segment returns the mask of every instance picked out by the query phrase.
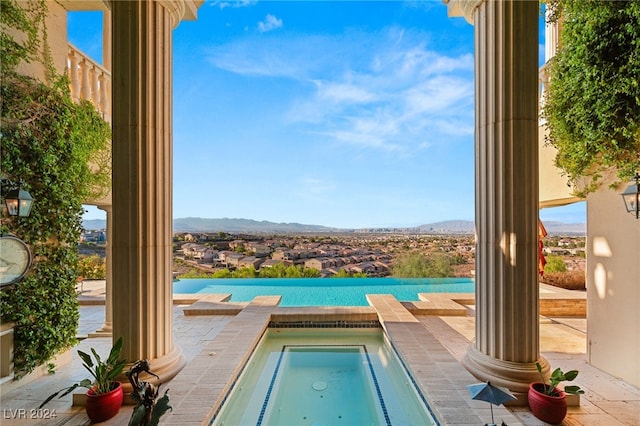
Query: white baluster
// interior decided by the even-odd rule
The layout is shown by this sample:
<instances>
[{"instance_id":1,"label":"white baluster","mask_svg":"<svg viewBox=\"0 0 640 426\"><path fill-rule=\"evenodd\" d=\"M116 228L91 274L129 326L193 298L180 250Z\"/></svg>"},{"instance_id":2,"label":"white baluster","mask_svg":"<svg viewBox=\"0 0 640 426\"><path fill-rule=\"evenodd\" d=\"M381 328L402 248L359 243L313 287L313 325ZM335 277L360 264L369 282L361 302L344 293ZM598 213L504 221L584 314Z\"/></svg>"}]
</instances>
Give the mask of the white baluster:
<instances>
[{"instance_id":1,"label":"white baluster","mask_svg":"<svg viewBox=\"0 0 640 426\"><path fill-rule=\"evenodd\" d=\"M109 113L108 112L109 105L107 87L107 78L105 78L105 73L101 72L99 76L100 96L99 110L102 114L103 118L110 123Z\"/></svg>"},{"instance_id":2,"label":"white baluster","mask_svg":"<svg viewBox=\"0 0 640 426\"><path fill-rule=\"evenodd\" d=\"M99 110L100 102L99 79L99 75L101 72L95 65L91 67L91 81L92 85L91 96L91 100L95 107Z\"/></svg>"},{"instance_id":3,"label":"white baluster","mask_svg":"<svg viewBox=\"0 0 640 426\"><path fill-rule=\"evenodd\" d=\"M80 85L78 77L78 57L76 53L73 49L70 49L68 54L69 66L70 89L71 91L72 99L77 102L79 98L79 91Z\"/></svg>"},{"instance_id":4,"label":"white baluster","mask_svg":"<svg viewBox=\"0 0 640 426\"><path fill-rule=\"evenodd\" d=\"M90 84L89 67L86 58L82 58L80 62L81 81L80 98L84 100L90 99L90 92L91 88Z\"/></svg>"},{"instance_id":5,"label":"white baluster","mask_svg":"<svg viewBox=\"0 0 640 426\"><path fill-rule=\"evenodd\" d=\"M101 114L106 121L111 122L111 88L111 77L110 72L85 55L71 44L69 44L69 50L67 60L71 94L73 99L77 102L81 99L88 100L93 103L96 108Z\"/></svg>"}]
</instances>

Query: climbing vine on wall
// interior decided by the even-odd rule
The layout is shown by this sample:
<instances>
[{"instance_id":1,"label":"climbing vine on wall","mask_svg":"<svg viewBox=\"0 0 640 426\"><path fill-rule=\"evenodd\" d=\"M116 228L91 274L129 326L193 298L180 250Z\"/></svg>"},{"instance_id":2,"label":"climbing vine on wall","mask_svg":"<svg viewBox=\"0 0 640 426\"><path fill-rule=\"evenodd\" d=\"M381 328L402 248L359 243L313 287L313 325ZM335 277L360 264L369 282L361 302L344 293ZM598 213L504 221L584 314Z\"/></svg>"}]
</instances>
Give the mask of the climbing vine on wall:
<instances>
[{"instance_id":1,"label":"climbing vine on wall","mask_svg":"<svg viewBox=\"0 0 640 426\"><path fill-rule=\"evenodd\" d=\"M2 116L0 123L2 142L0 174L13 181L20 181L36 201L28 218L2 218L2 233L10 232L20 237L30 246L34 259L31 270L20 282L0 291L0 310L3 322L14 322L14 363L16 376L20 377L49 360L52 356L74 344L79 317L75 287L79 237L81 233L82 203L104 194L110 185L110 127L89 102L74 103L70 97L68 79L56 73L47 55L45 22L42 18L46 13L46 1L20 2L2 0L0 12L2 50L0 60L3 66L1 81ZM19 64L38 60L45 64L47 84L18 73Z\"/></svg>"},{"instance_id":2,"label":"climbing vine on wall","mask_svg":"<svg viewBox=\"0 0 640 426\"><path fill-rule=\"evenodd\" d=\"M550 84L543 112L548 124L549 132L548 142L558 149L556 163L567 175L571 182L583 188L580 196L599 187L604 177L615 172L619 180L628 180L640 167L640 1L563 0L548 0L546 5L555 11L553 21L561 20L561 32L558 52L548 65Z\"/></svg>"}]
</instances>

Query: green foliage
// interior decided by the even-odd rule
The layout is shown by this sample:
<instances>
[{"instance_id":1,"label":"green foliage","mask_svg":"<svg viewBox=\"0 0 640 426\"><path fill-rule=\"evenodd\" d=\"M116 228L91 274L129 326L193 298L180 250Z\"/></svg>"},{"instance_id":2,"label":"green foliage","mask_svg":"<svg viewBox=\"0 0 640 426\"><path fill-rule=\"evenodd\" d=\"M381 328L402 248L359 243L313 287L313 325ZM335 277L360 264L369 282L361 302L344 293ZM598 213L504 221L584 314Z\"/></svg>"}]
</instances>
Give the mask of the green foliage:
<instances>
[{"instance_id":1,"label":"green foliage","mask_svg":"<svg viewBox=\"0 0 640 426\"><path fill-rule=\"evenodd\" d=\"M210 278L214 277L215 273L213 273L207 272L197 268L192 268L187 272L183 273L178 277L183 278Z\"/></svg>"},{"instance_id":2,"label":"green foliage","mask_svg":"<svg viewBox=\"0 0 640 426\"><path fill-rule=\"evenodd\" d=\"M255 278L257 275L255 268L251 267L243 267L235 270L233 274L234 279L235 278Z\"/></svg>"},{"instance_id":3,"label":"green foliage","mask_svg":"<svg viewBox=\"0 0 640 426\"><path fill-rule=\"evenodd\" d=\"M552 396L556 393L556 389L559 384L564 381L573 381L577 376L579 372L576 370L570 370L565 373L560 368L556 368L552 373L549 379L549 383L547 384L542 373L542 366L536 362L536 367L544 385L544 393L547 395ZM578 385L564 386L564 392L570 394L584 394L584 392Z\"/></svg>"},{"instance_id":4,"label":"green foliage","mask_svg":"<svg viewBox=\"0 0 640 426\"><path fill-rule=\"evenodd\" d=\"M225 268L218 270L214 273L212 277L215 278L232 278L232 273L229 269Z\"/></svg>"},{"instance_id":5,"label":"green foliage","mask_svg":"<svg viewBox=\"0 0 640 426\"><path fill-rule=\"evenodd\" d=\"M551 255L546 257L546 263L544 269L544 273L549 273L566 272L567 270L566 264L562 257L558 256Z\"/></svg>"},{"instance_id":6,"label":"green foliage","mask_svg":"<svg viewBox=\"0 0 640 426\"><path fill-rule=\"evenodd\" d=\"M137 426L142 425L153 426L157 426L161 417L168 411L173 411L169 401L168 389L166 389L162 397L159 398L155 403L152 408L151 416L147 424L145 423L146 411L146 407L142 402L138 402L134 408L128 426ZM133 395L137 395L134 392Z\"/></svg>"},{"instance_id":7,"label":"green foliage","mask_svg":"<svg viewBox=\"0 0 640 426\"><path fill-rule=\"evenodd\" d=\"M91 354L79 350L77 351L83 362L83 367L91 374L91 378L86 378L77 383L53 393L38 407L41 408L47 403L57 396L60 398L70 393L79 387L90 389L97 394L104 394L112 390L112 384L118 375L122 374L127 361L119 357L123 346L123 340L121 336L112 347L107 358L103 360L94 348L91 348Z\"/></svg>"},{"instance_id":8,"label":"green foliage","mask_svg":"<svg viewBox=\"0 0 640 426\"><path fill-rule=\"evenodd\" d=\"M319 277L321 273L317 270L312 268L306 268L301 265L291 265L287 266L282 263L277 263L272 267L266 268L262 268L258 271L251 267L244 267L233 270L226 268L216 270L213 275L206 276L212 278L310 278ZM180 277L189 278L196 278L193 276L188 276L185 274Z\"/></svg>"},{"instance_id":9,"label":"green foliage","mask_svg":"<svg viewBox=\"0 0 640 426\"><path fill-rule=\"evenodd\" d=\"M361 272L355 273L351 273L343 269L340 269L336 274L331 277L332 278L366 278L369 276L365 273Z\"/></svg>"},{"instance_id":10,"label":"green foliage","mask_svg":"<svg viewBox=\"0 0 640 426\"><path fill-rule=\"evenodd\" d=\"M93 255L85 256L80 258L78 262L77 270L77 274L79 278L88 279L106 279L106 259L103 258L96 254Z\"/></svg>"},{"instance_id":11,"label":"green foliage","mask_svg":"<svg viewBox=\"0 0 640 426\"><path fill-rule=\"evenodd\" d=\"M46 15L46 6L42 8L42 1L37 2L33 1L25 1L20 4L13 0L0 0L0 23L3 27L13 29L14 32L4 30L0 32L0 62L3 68L3 73L15 71L18 65L23 61L28 63L37 59L40 42L38 35L38 29L42 26L43 20ZM24 34L24 37L16 37L16 32Z\"/></svg>"},{"instance_id":12,"label":"green foliage","mask_svg":"<svg viewBox=\"0 0 640 426\"><path fill-rule=\"evenodd\" d=\"M640 167L640 1L560 0L549 0L548 5L557 11L554 19L562 18L562 29L559 52L548 64L550 83L543 112L549 129L548 142L558 149L556 164L565 172L572 183L579 184L582 177L590 178L578 195L584 195L600 186L604 175L613 169L620 180L629 180Z\"/></svg>"},{"instance_id":13,"label":"green foliage","mask_svg":"<svg viewBox=\"0 0 640 426\"><path fill-rule=\"evenodd\" d=\"M15 65L37 59L40 51L47 51L46 47L30 42L13 44L11 33L16 29L29 35L27 39L34 34L47 35L41 17L46 13L46 1L24 2L19 5L33 7L20 12L16 2L3 0L0 11L2 50L1 109L0 130L2 137L1 175L22 185L35 199L29 218L3 218L1 231L14 233L29 244L34 258L31 270L21 282L0 292L0 310L3 322L14 322L14 369L18 378L50 359L58 352L74 345L79 315L75 290L78 258L77 246L81 233L82 203L106 190L110 183L110 165L108 145L110 138L110 127L87 101L76 105L69 97L67 78L56 76L51 86L15 73ZM53 68L46 58L42 59L48 71ZM40 41L46 44L46 37Z\"/></svg>"},{"instance_id":14,"label":"green foliage","mask_svg":"<svg viewBox=\"0 0 640 426\"><path fill-rule=\"evenodd\" d=\"M432 278L440 278L453 276L453 270L451 265L451 261L447 255L443 253L426 254L418 252L406 252L397 256L392 269L392 274L394 277L409 278L421 278L425 277Z\"/></svg>"},{"instance_id":15,"label":"green foliage","mask_svg":"<svg viewBox=\"0 0 640 426\"><path fill-rule=\"evenodd\" d=\"M301 265L285 265L284 263L280 262L269 268L261 268L259 272L259 278L312 278L319 277L320 273L317 269L311 268L307 268Z\"/></svg>"}]
</instances>

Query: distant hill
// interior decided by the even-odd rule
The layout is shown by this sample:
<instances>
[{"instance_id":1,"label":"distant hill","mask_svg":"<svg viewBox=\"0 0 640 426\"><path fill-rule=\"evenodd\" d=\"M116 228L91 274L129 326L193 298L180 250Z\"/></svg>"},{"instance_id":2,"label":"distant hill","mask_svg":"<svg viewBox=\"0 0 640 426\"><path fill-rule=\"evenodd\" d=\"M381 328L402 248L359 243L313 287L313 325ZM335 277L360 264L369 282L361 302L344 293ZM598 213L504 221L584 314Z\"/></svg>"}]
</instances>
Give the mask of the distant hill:
<instances>
[{"instance_id":1,"label":"distant hill","mask_svg":"<svg viewBox=\"0 0 640 426\"><path fill-rule=\"evenodd\" d=\"M94 230L105 229L106 227L106 220L102 219L93 219L89 220L83 220L82 224L84 229L87 230Z\"/></svg>"},{"instance_id":2,"label":"distant hill","mask_svg":"<svg viewBox=\"0 0 640 426\"><path fill-rule=\"evenodd\" d=\"M453 220L421 225L415 228L421 233L450 234L473 234L475 225L473 221ZM586 235L586 224L582 223L568 223L553 221L545 221L543 224L549 235Z\"/></svg>"},{"instance_id":3,"label":"distant hill","mask_svg":"<svg viewBox=\"0 0 640 426\"><path fill-rule=\"evenodd\" d=\"M173 224L174 232L272 232L295 233L324 232L338 231L338 229L317 225L311 225L295 223L277 223L266 221L258 221L249 219L235 218L228 218L214 219L190 217L174 219Z\"/></svg>"},{"instance_id":4,"label":"distant hill","mask_svg":"<svg viewBox=\"0 0 640 426\"><path fill-rule=\"evenodd\" d=\"M333 228L324 226L294 223L279 223L237 218L217 218L219 219L192 217L188 218L176 218L173 222L173 232L229 232L244 233L302 233L325 232L352 232L352 229ZM426 224L413 228L398 228L398 232L402 230L427 234L474 234L474 221L452 220ZM549 235L586 235L586 224L582 223L577 224L549 221L543 223ZM102 219L83 220L83 225L86 230L105 229L106 221Z\"/></svg>"},{"instance_id":5,"label":"distant hill","mask_svg":"<svg viewBox=\"0 0 640 426\"><path fill-rule=\"evenodd\" d=\"M419 233L452 234L473 234L475 225L473 221L457 220L452 220L450 221L443 221L429 224L421 225L415 228Z\"/></svg>"},{"instance_id":6,"label":"distant hill","mask_svg":"<svg viewBox=\"0 0 640 426\"><path fill-rule=\"evenodd\" d=\"M553 221L544 221L543 224L549 235L586 235L586 223L568 223Z\"/></svg>"}]
</instances>

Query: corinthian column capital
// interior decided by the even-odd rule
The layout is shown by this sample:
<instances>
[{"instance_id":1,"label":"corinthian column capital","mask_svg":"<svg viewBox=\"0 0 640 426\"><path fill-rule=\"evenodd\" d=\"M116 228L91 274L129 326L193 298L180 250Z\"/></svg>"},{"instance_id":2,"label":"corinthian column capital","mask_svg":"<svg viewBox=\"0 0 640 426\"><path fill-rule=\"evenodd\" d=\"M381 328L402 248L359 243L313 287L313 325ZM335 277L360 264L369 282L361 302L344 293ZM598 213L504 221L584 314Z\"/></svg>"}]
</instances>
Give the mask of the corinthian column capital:
<instances>
[{"instance_id":1,"label":"corinthian column capital","mask_svg":"<svg viewBox=\"0 0 640 426\"><path fill-rule=\"evenodd\" d=\"M474 14L476 9L485 1L491 1L489 0L442 0L447 5L448 9L448 17L464 17L470 24L474 25Z\"/></svg>"},{"instance_id":2,"label":"corinthian column capital","mask_svg":"<svg viewBox=\"0 0 640 426\"><path fill-rule=\"evenodd\" d=\"M170 15L172 28L176 28L182 19L188 20L193 20L197 19L197 10L205 0L157 0L157 2L163 6Z\"/></svg>"}]
</instances>

